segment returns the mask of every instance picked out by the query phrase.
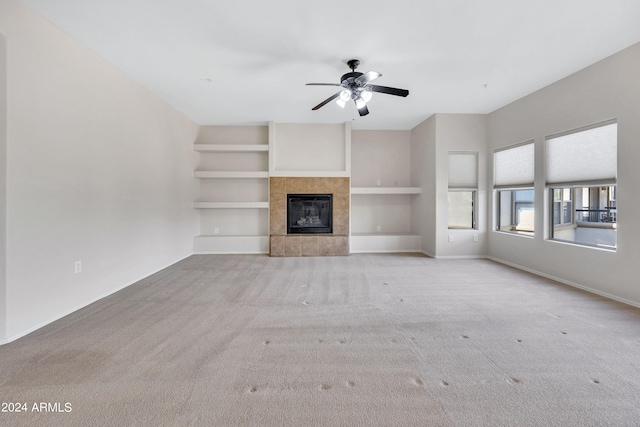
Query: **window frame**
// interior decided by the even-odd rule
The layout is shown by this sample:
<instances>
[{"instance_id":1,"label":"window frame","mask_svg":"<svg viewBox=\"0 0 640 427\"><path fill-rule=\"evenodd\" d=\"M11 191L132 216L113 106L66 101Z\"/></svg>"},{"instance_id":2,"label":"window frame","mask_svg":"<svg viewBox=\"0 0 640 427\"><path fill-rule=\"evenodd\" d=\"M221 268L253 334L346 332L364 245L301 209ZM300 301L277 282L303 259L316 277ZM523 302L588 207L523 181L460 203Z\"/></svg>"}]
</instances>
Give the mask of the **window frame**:
<instances>
[{"instance_id":1,"label":"window frame","mask_svg":"<svg viewBox=\"0 0 640 427\"><path fill-rule=\"evenodd\" d=\"M533 191L533 196L531 202L533 209L535 222L536 210L535 200L536 194L535 184L536 144L534 138L525 141L495 149L493 153L493 172L494 218L495 222L492 229L496 232L531 238L535 237L535 224L531 231L517 230L515 222L517 206L515 192L520 190ZM514 229L507 229L502 226L503 209L502 192L511 192L511 200L509 208L510 226ZM514 169L512 165L514 161L519 168Z\"/></svg>"},{"instance_id":2,"label":"window frame","mask_svg":"<svg viewBox=\"0 0 640 427\"><path fill-rule=\"evenodd\" d=\"M617 200L609 198L612 190L615 196L617 192L617 185L607 184L596 184L591 183L584 185L560 186L549 186L550 213L549 230L549 241L558 242L592 248L617 252ZM578 209L577 198L577 193L588 189L590 194L592 189L606 189L607 203L611 201L615 202L615 207L608 207L609 217L613 209L614 212L611 221L580 221L576 213L583 210ZM615 244L611 245L604 243L592 242L564 239L557 237L556 233L572 229L578 230L582 228L605 229L612 229L616 231ZM563 222L558 224L554 221L555 214L554 195L555 190L569 191L571 200L571 222L564 221L564 205L560 216L563 218ZM588 203L589 207L588 211L591 211L591 199ZM600 204L600 200L598 200L598 205ZM599 209L595 210L599 213Z\"/></svg>"},{"instance_id":3,"label":"window frame","mask_svg":"<svg viewBox=\"0 0 640 427\"><path fill-rule=\"evenodd\" d=\"M447 230L477 230L477 215L476 211L477 201L477 195L478 191L474 188L449 188L447 194L447 209L448 207L447 216ZM471 227L451 227L450 220L450 216L451 206L449 202L449 193L462 193L460 192L471 193Z\"/></svg>"},{"instance_id":4,"label":"window frame","mask_svg":"<svg viewBox=\"0 0 640 427\"><path fill-rule=\"evenodd\" d=\"M614 176L596 174L591 180L583 174L578 173L581 177L569 178L572 174L565 174L565 181L571 182L552 181L548 171L545 177L545 188L548 192L547 220L548 224L548 241L570 244L588 248L593 248L615 252L617 248L617 163L617 156L615 156L615 168L608 169ZM599 128L615 124L615 136L614 154L617 153L618 137L618 123L616 118L591 125L545 137L545 168L549 171L550 156L549 141L560 137L573 135ZM614 243L613 245L597 242L603 236L595 237L593 242L578 241L577 232L582 228L588 228L615 229L615 238L611 239ZM600 221L599 211L600 199L598 198L598 209L592 209L591 194L595 188L606 189L606 210L609 214L610 221ZM586 188L589 200L586 212L596 211L596 221L581 221L578 214L585 211L583 197ZM573 240L564 239L557 237L558 232L566 231L574 228L576 235ZM597 157L586 157L586 164L592 164ZM570 207L570 222L566 217L567 203ZM573 161L560 156L563 165ZM558 170L557 159L554 159L554 171ZM557 191L561 191L560 200L556 200ZM612 210L610 205L611 200L616 206ZM569 198L567 201L564 194L569 191ZM561 222L555 222L558 215ZM612 218L610 210L615 211ZM605 138L605 142L612 141ZM558 202L560 207L556 209Z\"/></svg>"},{"instance_id":5,"label":"window frame","mask_svg":"<svg viewBox=\"0 0 640 427\"><path fill-rule=\"evenodd\" d=\"M533 194L533 199L529 202L533 209L535 222L535 189L532 185L526 187L504 188L495 188L495 194L497 207L496 212L496 220L495 231L498 232L516 235L520 235L526 237L533 237L535 233L535 225L532 230L516 230L517 224L518 201L516 200L515 193L518 191L531 191ZM511 225L508 225L514 229L504 229L502 223L503 207L501 192L511 192L511 201L508 207Z\"/></svg>"},{"instance_id":6,"label":"window frame","mask_svg":"<svg viewBox=\"0 0 640 427\"><path fill-rule=\"evenodd\" d=\"M477 217L479 174L479 151L449 151L448 154L447 217L447 230L478 230L478 225ZM450 220L451 206L449 202L449 193L459 193L462 192L471 192L471 227L451 227ZM456 167L452 168L452 159L463 159L467 156L467 160L455 161L453 163L468 163L469 167L466 169L460 169L460 165L455 165ZM468 171L472 171L474 176L468 175ZM469 163L470 159L473 162Z\"/></svg>"}]
</instances>

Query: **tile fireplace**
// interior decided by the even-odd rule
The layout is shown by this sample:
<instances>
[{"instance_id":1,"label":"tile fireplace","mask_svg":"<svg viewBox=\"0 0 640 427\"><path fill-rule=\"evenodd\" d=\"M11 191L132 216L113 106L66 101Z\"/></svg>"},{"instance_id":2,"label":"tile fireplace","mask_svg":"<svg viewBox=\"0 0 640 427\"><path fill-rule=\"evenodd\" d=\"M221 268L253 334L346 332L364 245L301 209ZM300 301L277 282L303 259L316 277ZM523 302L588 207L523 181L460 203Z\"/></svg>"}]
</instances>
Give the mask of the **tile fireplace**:
<instances>
[{"instance_id":1,"label":"tile fireplace","mask_svg":"<svg viewBox=\"0 0 640 427\"><path fill-rule=\"evenodd\" d=\"M275 257L290 256L326 256L349 255L350 178L313 177L271 177L269 189L270 197L269 219L270 223L270 255Z\"/></svg>"}]
</instances>

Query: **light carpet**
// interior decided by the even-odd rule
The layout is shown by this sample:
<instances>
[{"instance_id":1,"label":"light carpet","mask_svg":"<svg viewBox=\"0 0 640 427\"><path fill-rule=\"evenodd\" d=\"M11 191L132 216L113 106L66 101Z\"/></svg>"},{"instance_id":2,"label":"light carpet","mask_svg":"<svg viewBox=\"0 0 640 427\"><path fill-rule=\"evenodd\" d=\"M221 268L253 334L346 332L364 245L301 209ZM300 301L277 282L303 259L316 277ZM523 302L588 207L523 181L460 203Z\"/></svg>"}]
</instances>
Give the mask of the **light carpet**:
<instances>
[{"instance_id":1,"label":"light carpet","mask_svg":"<svg viewBox=\"0 0 640 427\"><path fill-rule=\"evenodd\" d=\"M0 412L0 425L55 426L452 426L640 426L640 310L486 260L439 260L413 254L362 254L345 257L272 258L262 255L195 255L14 342L0 347L0 401L27 404L27 412ZM49 411L34 411L32 406L43 402Z\"/></svg>"}]
</instances>

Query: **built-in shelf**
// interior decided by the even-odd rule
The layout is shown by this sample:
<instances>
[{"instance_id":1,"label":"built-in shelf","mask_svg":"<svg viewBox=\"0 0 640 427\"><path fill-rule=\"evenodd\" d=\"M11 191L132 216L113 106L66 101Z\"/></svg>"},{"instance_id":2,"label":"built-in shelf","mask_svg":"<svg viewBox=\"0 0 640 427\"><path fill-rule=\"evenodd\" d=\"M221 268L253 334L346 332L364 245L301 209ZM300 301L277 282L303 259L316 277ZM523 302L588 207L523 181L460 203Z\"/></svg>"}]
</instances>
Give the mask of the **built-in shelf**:
<instances>
[{"instance_id":1,"label":"built-in shelf","mask_svg":"<svg viewBox=\"0 0 640 427\"><path fill-rule=\"evenodd\" d=\"M421 188L419 187L351 187L351 194L421 194Z\"/></svg>"},{"instance_id":2,"label":"built-in shelf","mask_svg":"<svg viewBox=\"0 0 640 427\"><path fill-rule=\"evenodd\" d=\"M200 217L200 235L194 236L194 252L204 254L241 253L269 253L268 184L269 137L267 126L228 127L205 126L200 129L197 141L193 146L193 150L198 153L198 163L192 176L198 180L199 192L193 204ZM242 198L246 201L231 201Z\"/></svg>"},{"instance_id":3,"label":"built-in shelf","mask_svg":"<svg viewBox=\"0 0 640 427\"><path fill-rule=\"evenodd\" d=\"M277 170L269 172L271 177L335 177L349 177L349 173L342 171L297 171L284 171Z\"/></svg>"},{"instance_id":4,"label":"built-in shelf","mask_svg":"<svg viewBox=\"0 0 640 427\"><path fill-rule=\"evenodd\" d=\"M409 232L372 232L370 233L352 233L351 236L360 237L378 237L411 236L418 236L417 234Z\"/></svg>"},{"instance_id":5,"label":"built-in shelf","mask_svg":"<svg viewBox=\"0 0 640 427\"><path fill-rule=\"evenodd\" d=\"M351 252L356 253L391 252L420 252L421 242L421 236L416 234L408 233L355 233L351 235L350 242Z\"/></svg>"},{"instance_id":6,"label":"built-in shelf","mask_svg":"<svg viewBox=\"0 0 640 427\"><path fill-rule=\"evenodd\" d=\"M270 149L268 144L194 144L194 150L200 152L266 152Z\"/></svg>"},{"instance_id":7,"label":"built-in shelf","mask_svg":"<svg viewBox=\"0 0 640 427\"><path fill-rule=\"evenodd\" d=\"M234 235L236 236L222 235L202 235L194 237L194 252L200 254L217 254L240 253L256 253L265 254L269 253L269 237L264 235L254 236Z\"/></svg>"},{"instance_id":8,"label":"built-in shelf","mask_svg":"<svg viewBox=\"0 0 640 427\"><path fill-rule=\"evenodd\" d=\"M268 208L270 203L266 202L218 202L220 201L212 202L198 201L194 203L194 208L205 209L243 209Z\"/></svg>"},{"instance_id":9,"label":"built-in shelf","mask_svg":"<svg viewBox=\"0 0 640 427\"><path fill-rule=\"evenodd\" d=\"M270 174L266 171L194 171L194 177L197 178L268 178Z\"/></svg>"}]
</instances>

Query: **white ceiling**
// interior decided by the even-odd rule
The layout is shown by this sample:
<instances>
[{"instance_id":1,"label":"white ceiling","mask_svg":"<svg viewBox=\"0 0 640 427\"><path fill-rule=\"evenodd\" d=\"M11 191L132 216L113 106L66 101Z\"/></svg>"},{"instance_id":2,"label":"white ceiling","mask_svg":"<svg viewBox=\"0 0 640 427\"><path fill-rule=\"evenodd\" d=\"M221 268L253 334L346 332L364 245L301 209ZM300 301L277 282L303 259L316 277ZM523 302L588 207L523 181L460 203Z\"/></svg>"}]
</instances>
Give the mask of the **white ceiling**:
<instances>
[{"instance_id":1,"label":"white ceiling","mask_svg":"<svg viewBox=\"0 0 640 427\"><path fill-rule=\"evenodd\" d=\"M633 44L640 41L640 0L370 0L366 2L283 0L21 0L42 15L118 67L201 125L265 124L268 120L291 123L333 123L353 120L353 129L410 129L434 113L488 113ZM352 102L344 110L332 102L315 112L310 109L337 91L336 87L304 86L308 82L338 83L341 75L349 71L345 62L353 57L361 60L359 71L375 70L383 74L374 84L410 89L408 98L375 93L369 104L370 114L360 118Z\"/></svg>"}]
</instances>

